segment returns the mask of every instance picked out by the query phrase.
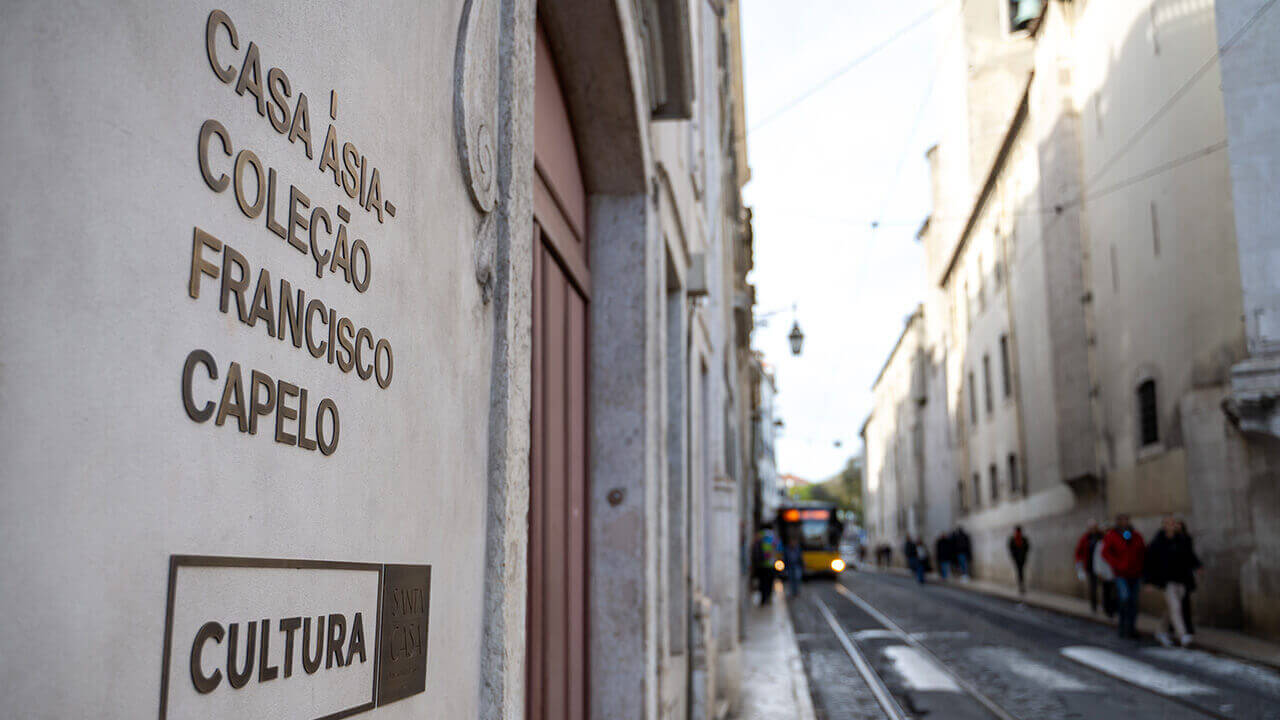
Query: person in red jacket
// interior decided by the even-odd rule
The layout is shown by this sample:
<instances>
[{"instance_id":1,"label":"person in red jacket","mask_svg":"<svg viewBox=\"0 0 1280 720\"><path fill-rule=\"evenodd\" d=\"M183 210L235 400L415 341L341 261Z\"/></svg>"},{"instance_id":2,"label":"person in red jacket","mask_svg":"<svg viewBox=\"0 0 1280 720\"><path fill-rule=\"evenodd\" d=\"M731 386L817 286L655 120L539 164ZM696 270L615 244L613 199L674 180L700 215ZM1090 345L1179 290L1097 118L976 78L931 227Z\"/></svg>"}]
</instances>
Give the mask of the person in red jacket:
<instances>
[{"instance_id":1,"label":"person in red jacket","mask_svg":"<svg viewBox=\"0 0 1280 720\"><path fill-rule=\"evenodd\" d=\"M1145 550L1144 537L1131 525L1129 515L1121 514L1116 517L1115 527L1103 537L1102 556L1114 571L1119 614L1118 628L1120 636L1126 638L1137 638L1136 621L1138 609L1138 597L1141 587Z\"/></svg>"}]
</instances>

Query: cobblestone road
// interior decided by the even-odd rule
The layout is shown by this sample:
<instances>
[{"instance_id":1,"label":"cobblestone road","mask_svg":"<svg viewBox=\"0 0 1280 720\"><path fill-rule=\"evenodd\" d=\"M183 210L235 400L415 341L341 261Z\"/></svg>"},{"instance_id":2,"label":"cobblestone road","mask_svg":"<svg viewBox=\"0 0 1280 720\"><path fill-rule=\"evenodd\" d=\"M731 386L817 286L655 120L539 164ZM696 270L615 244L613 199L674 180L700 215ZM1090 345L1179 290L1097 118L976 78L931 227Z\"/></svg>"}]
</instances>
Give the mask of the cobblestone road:
<instances>
[{"instance_id":1,"label":"cobblestone road","mask_svg":"<svg viewBox=\"0 0 1280 720\"><path fill-rule=\"evenodd\" d=\"M1153 643L1121 641L1104 625L938 584L919 586L906 577L847 571L837 582L818 580L807 582L800 596L791 601L790 612L818 717L830 720L885 717L1026 720L1119 720L1124 719L1195 720L1205 718L1280 720L1280 672L1196 650L1167 649ZM866 672L860 672L850 652L865 659ZM888 691L877 699L876 684Z\"/></svg>"}]
</instances>

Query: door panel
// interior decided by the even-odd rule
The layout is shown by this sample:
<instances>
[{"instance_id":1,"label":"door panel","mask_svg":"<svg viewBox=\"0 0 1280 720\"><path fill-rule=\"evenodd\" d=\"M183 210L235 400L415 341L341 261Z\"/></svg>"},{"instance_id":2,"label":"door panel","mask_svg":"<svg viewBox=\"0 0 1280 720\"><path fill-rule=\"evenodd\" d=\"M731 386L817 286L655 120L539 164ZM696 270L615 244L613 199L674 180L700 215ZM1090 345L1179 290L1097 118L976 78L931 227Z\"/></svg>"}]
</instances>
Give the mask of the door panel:
<instances>
[{"instance_id":1,"label":"door panel","mask_svg":"<svg viewBox=\"0 0 1280 720\"><path fill-rule=\"evenodd\" d=\"M534 349L529 567L529 718L584 718L586 687L586 573L587 551L586 505L587 489L586 456L586 335L587 303L538 232L541 240L535 248Z\"/></svg>"},{"instance_id":2,"label":"door panel","mask_svg":"<svg viewBox=\"0 0 1280 720\"><path fill-rule=\"evenodd\" d=\"M533 249L532 388L526 717L532 720L585 720L587 703L587 488L587 327L590 281L584 241L585 201L572 136L555 72L539 27L537 62L535 157L535 220Z\"/></svg>"},{"instance_id":3,"label":"door panel","mask_svg":"<svg viewBox=\"0 0 1280 720\"><path fill-rule=\"evenodd\" d=\"M567 584L569 632L567 653L569 677L568 698L570 718L586 718L586 593L587 547L586 508L587 474L586 431L586 320L587 303L584 298L567 285L567 311L566 342L569 349L566 359L567 383L567 447L569 462L567 478L569 483L566 513L569 572Z\"/></svg>"}]
</instances>

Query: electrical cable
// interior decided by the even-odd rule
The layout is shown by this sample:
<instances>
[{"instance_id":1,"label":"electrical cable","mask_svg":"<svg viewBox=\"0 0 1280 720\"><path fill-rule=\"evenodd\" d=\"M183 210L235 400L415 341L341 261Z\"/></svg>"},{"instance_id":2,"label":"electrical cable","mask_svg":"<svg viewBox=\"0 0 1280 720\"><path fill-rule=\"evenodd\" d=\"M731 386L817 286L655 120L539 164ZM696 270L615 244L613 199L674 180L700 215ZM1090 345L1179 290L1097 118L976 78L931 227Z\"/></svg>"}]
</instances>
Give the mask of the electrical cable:
<instances>
[{"instance_id":1,"label":"electrical cable","mask_svg":"<svg viewBox=\"0 0 1280 720\"><path fill-rule=\"evenodd\" d=\"M948 3L942 2L891 34L859 56L824 79L790 100L758 122L748 128L748 133L758 130L792 109L829 85L859 65L873 57L922 24L944 7Z\"/></svg>"},{"instance_id":2,"label":"electrical cable","mask_svg":"<svg viewBox=\"0 0 1280 720\"><path fill-rule=\"evenodd\" d=\"M1075 203L1082 202L1088 192L1088 188L1095 184L1116 161L1136 145L1138 140L1150 130L1158 120L1162 117L1190 90L1193 85L1205 75L1222 56L1231 51L1248 30L1252 28L1260 18L1280 0L1266 0L1251 17L1188 78L1146 121L1142 123L1111 157L1101 166L1085 184Z\"/></svg>"},{"instance_id":3,"label":"electrical cable","mask_svg":"<svg viewBox=\"0 0 1280 720\"><path fill-rule=\"evenodd\" d=\"M1058 207L1063 209L1080 204L1086 199L1095 199L1112 193L1180 166L1227 148L1228 144L1225 139L1211 145L1149 169L1148 170L1112 184L1100 190L1087 193L1076 200ZM1060 211L1055 207L1055 212Z\"/></svg>"},{"instance_id":4,"label":"electrical cable","mask_svg":"<svg viewBox=\"0 0 1280 720\"><path fill-rule=\"evenodd\" d=\"M891 198L895 192L912 143L931 100L936 83L941 74L947 57L946 50L956 35L963 27L964 10L969 0L962 0L956 20L944 43L940 46L934 68L910 130L907 136L891 182L887 185L876 217L871 226L873 230L881 226L880 220L888 208Z\"/></svg>"}]
</instances>

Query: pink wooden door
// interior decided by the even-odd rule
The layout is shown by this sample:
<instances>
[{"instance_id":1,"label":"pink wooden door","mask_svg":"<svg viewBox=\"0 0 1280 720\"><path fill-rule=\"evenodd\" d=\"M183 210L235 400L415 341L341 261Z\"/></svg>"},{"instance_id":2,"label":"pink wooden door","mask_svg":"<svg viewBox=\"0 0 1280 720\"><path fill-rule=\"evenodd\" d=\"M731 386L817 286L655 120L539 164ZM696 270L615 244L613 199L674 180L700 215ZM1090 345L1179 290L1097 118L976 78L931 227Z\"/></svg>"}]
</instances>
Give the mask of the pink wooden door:
<instances>
[{"instance_id":1,"label":"pink wooden door","mask_svg":"<svg viewBox=\"0 0 1280 720\"><path fill-rule=\"evenodd\" d=\"M536 50L533 300L531 485L529 554L526 717L530 720L586 719L587 680L587 488L586 403L587 319L590 285L585 238L585 195L567 109L544 35L539 26Z\"/></svg>"}]
</instances>

